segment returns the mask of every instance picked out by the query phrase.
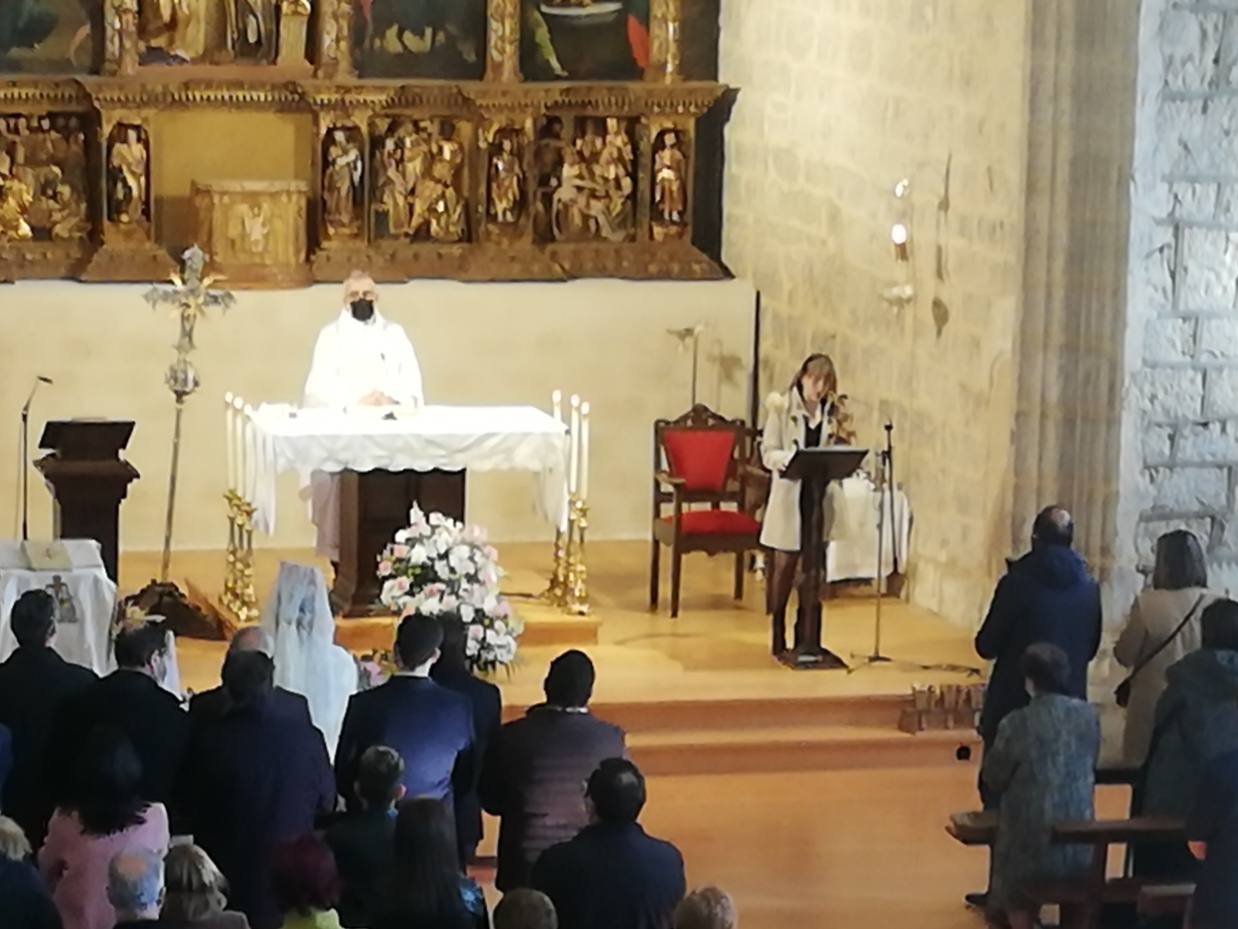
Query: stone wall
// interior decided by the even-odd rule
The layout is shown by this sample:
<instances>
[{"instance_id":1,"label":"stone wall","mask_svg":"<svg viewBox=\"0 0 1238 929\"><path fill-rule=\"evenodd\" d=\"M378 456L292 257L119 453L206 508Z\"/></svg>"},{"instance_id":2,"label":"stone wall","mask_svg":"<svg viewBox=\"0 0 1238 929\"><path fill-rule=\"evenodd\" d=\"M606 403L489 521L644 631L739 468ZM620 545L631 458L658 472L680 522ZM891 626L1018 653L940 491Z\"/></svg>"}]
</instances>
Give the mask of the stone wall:
<instances>
[{"instance_id":1,"label":"stone wall","mask_svg":"<svg viewBox=\"0 0 1238 929\"><path fill-rule=\"evenodd\" d=\"M907 486L916 518L910 595L917 602L967 625L981 617L1002 557L1009 554L1015 332L1020 304L1026 147L1025 76L1029 25L1021 5L971 0L767 0L723 3L722 79L740 89L726 135L724 259L736 274L753 279L762 296L761 391L782 389L806 353L820 349L834 356L864 444L877 444L886 418L894 422L898 479ZM897 212L891 189L904 176L912 180L912 264L895 263L888 232ZM916 297L901 310L882 300L882 292L903 282L915 285Z\"/></svg>"},{"instance_id":2,"label":"stone wall","mask_svg":"<svg viewBox=\"0 0 1238 929\"><path fill-rule=\"evenodd\" d=\"M1206 541L1216 587L1238 589L1238 377L1238 0L1212 0L1202 3L1144 0L1141 27L1130 242L1129 295L1118 530L1118 563L1148 569L1157 535L1174 528L1187 527ZM1127 599L1142 579L1131 569L1119 579Z\"/></svg>"}]
</instances>

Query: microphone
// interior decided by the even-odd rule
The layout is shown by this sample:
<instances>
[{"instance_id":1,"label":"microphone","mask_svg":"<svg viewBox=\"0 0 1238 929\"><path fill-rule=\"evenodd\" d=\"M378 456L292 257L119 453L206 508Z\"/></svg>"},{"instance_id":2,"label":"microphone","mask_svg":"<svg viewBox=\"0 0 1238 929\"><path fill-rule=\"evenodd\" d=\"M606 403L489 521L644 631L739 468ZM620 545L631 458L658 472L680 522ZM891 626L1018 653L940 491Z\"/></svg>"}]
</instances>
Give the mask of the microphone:
<instances>
[{"instance_id":1,"label":"microphone","mask_svg":"<svg viewBox=\"0 0 1238 929\"><path fill-rule=\"evenodd\" d=\"M40 384L54 385L53 379L42 375L36 375L26 401L21 410L21 452L22 536L22 541L29 541L28 514L28 472L29 468L28 429L29 412L35 395Z\"/></svg>"}]
</instances>

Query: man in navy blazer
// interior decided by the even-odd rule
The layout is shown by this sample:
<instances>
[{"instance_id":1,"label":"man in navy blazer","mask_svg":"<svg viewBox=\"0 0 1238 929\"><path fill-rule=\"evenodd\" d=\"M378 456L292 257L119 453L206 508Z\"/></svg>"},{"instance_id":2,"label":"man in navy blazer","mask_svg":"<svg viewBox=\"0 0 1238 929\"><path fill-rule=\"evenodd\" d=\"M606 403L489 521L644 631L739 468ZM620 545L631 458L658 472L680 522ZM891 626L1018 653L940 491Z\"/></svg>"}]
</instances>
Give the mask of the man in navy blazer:
<instances>
[{"instance_id":1,"label":"man in navy blazer","mask_svg":"<svg viewBox=\"0 0 1238 929\"><path fill-rule=\"evenodd\" d=\"M398 628L394 653L399 670L389 681L373 689L354 694L349 701L336 754L335 770L338 789L354 809L358 807L355 788L361 755L373 745L385 745L397 751L406 764L402 783L409 798L425 797L452 802L456 792L466 793L475 788L476 774L472 712L468 699L434 682L428 674L439 657L443 638L442 627L436 617L414 615L403 618Z\"/></svg>"},{"instance_id":2,"label":"man in navy blazer","mask_svg":"<svg viewBox=\"0 0 1238 929\"><path fill-rule=\"evenodd\" d=\"M550 897L557 913L559 929L669 929L674 909L687 891L682 855L672 844L648 836L637 821L646 799L645 779L635 765L624 758L605 759L589 779L585 793L592 823L569 841L550 847L540 856L532 871L532 887Z\"/></svg>"},{"instance_id":3,"label":"man in navy blazer","mask_svg":"<svg viewBox=\"0 0 1238 929\"><path fill-rule=\"evenodd\" d=\"M200 725L208 720L217 719L226 714L231 706L226 687L220 686L194 695L189 702L189 714L194 725ZM270 635L259 626L248 626L237 631L230 642L225 661L229 655L246 651L257 651L274 658L274 650ZM307 699L302 695L276 686L270 695L271 709L278 715L284 715L299 721L311 722Z\"/></svg>"}]
</instances>

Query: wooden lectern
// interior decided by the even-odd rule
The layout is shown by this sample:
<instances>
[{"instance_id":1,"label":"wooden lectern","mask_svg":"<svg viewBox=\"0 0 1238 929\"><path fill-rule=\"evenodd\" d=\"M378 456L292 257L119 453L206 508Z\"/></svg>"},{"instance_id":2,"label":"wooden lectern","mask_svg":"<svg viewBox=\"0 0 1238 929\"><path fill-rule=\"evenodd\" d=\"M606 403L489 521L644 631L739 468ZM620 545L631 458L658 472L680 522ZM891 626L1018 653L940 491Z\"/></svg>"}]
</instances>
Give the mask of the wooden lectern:
<instances>
[{"instance_id":1,"label":"wooden lectern","mask_svg":"<svg viewBox=\"0 0 1238 929\"><path fill-rule=\"evenodd\" d=\"M793 649L778 660L793 669L833 669L847 667L843 660L821 645L822 616L821 593L824 562L823 527L823 506L827 487L831 481L839 481L854 473L868 453L867 449L856 449L848 447L827 447L799 449L783 471L783 477L801 480L809 498L812 517L808 524L801 526L801 561L802 579L799 589Z\"/></svg>"},{"instance_id":2,"label":"wooden lectern","mask_svg":"<svg viewBox=\"0 0 1238 929\"><path fill-rule=\"evenodd\" d=\"M331 593L331 605L336 612L347 617L370 616L390 612L378 600L381 589L377 575L378 558L398 531L408 526L409 514L414 503L427 513L438 512L455 520L463 520L465 507L465 471L393 471L376 470L368 472L345 471L340 474L340 559Z\"/></svg>"},{"instance_id":3,"label":"wooden lectern","mask_svg":"<svg viewBox=\"0 0 1238 929\"><path fill-rule=\"evenodd\" d=\"M105 570L114 583L118 577L119 504L126 497L128 484L140 476L138 471L120 456L134 429L133 421L88 420L48 421L38 446L52 452L34 463L43 475L54 500L54 534L56 538L91 538L100 542Z\"/></svg>"}]
</instances>

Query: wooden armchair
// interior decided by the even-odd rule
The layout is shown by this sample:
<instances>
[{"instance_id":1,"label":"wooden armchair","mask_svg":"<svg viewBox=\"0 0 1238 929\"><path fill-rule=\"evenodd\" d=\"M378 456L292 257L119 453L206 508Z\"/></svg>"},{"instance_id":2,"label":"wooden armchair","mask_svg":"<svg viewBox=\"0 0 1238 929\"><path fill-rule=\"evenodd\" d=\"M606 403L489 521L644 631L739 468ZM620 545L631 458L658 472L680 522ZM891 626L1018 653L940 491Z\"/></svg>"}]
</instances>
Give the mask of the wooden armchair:
<instances>
[{"instance_id":1,"label":"wooden armchair","mask_svg":"<svg viewBox=\"0 0 1238 929\"><path fill-rule=\"evenodd\" d=\"M659 598L660 548L664 545L671 549L671 617L679 615L682 558L685 553L735 554L734 598L743 598L744 554L759 547L760 523L747 508L746 484L750 468L748 461L752 444L752 432L742 420L725 418L700 403L675 420L658 419L654 425L653 500L650 581L650 607L656 610ZM687 508L693 505L707 504L709 508ZM668 505L671 513L663 515Z\"/></svg>"}]
</instances>

